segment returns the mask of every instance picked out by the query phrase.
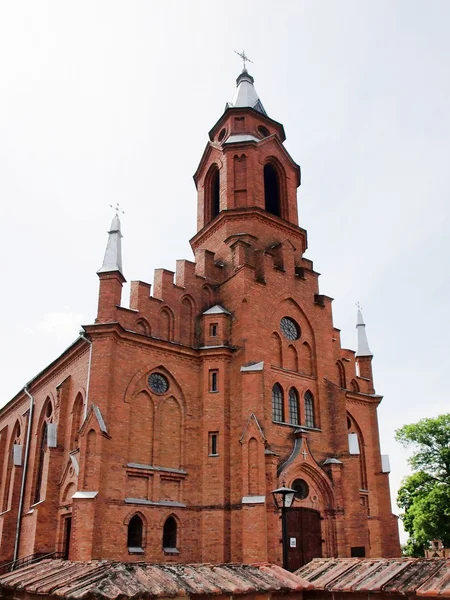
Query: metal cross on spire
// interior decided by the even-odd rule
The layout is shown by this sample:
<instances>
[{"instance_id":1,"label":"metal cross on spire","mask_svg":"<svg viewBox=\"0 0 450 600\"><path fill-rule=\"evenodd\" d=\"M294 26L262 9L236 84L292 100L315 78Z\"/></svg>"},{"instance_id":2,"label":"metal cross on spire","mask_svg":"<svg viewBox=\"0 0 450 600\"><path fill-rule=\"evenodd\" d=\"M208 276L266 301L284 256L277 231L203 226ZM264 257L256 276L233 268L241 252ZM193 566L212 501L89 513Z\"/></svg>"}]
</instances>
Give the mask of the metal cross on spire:
<instances>
[{"instance_id":1,"label":"metal cross on spire","mask_svg":"<svg viewBox=\"0 0 450 600\"><path fill-rule=\"evenodd\" d=\"M125 214L125 213L121 208L118 202L117 201L116 206L114 206L110 204L110 206L115 212L116 216L119 216L119 213Z\"/></svg>"},{"instance_id":2,"label":"metal cross on spire","mask_svg":"<svg viewBox=\"0 0 450 600\"><path fill-rule=\"evenodd\" d=\"M362 307L359 301L355 303L355 304L358 309L358 310L362 310Z\"/></svg>"},{"instance_id":3,"label":"metal cross on spire","mask_svg":"<svg viewBox=\"0 0 450 600\"><path fill-rule=\"evenodd\" d=\"M253 61L249 59L246 55L244 49L241 53L236 51L233 51L239 56L240 56L243 61L243 65L244 71L246 68L246 62L254 63L253 62Z\"/></svg>"}]
</instances>

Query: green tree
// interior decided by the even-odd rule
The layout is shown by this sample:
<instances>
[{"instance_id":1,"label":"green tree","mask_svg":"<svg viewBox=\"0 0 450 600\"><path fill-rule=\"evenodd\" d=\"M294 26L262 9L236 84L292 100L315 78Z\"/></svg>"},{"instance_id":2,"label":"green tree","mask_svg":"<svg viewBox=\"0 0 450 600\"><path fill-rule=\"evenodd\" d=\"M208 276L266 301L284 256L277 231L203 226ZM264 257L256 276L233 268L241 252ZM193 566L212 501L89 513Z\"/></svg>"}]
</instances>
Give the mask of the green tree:
<instances>
[{"instance_id":1,"label":"green tree","mask_svg":"<svg viewBox=\"0 0 450 600\"><path fill-rule=\"evenodd\" d=\"M405 478L398 493L397 503L404 511L402 518L405 530L409 533L410 537L404 549L405 554L413 556L423 556L424 550L432 539L441 539L446 547L450 547L450 413L433 418L422 419L417 423L404 426L396 431L396 439L406 448L413 449L413 454L408 461L414 473Z\"/></svg>"}]
</instances>

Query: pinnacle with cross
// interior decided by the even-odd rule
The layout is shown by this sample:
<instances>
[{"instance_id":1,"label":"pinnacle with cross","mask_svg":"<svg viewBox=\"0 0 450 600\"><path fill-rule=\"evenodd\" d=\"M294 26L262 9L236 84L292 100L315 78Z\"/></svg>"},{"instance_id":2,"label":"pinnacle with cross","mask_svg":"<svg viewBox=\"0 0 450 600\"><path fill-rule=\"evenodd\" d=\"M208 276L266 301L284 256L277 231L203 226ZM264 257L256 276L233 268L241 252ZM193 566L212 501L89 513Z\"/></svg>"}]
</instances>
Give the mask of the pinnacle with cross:
<instances>
[{"instance_id":1,"label":"pinnacle with cross","mask_svg":"<svg viewBox=\"0 0 450 600\"><path fill-rule=\"evenodd\" d=\"M120 213L125 214L125 213L121 208L118 202L117 201L116 206L114 206L110 204L110 207L115 211L115 215L118 216L119 214Z\"/></svg>"},{"instance_id":2,"label":"pinnacle with cross","mask_svg":"<svg viewBox=\"0 0 450 600\"><path fill-rule=\"evenodd\" d=\"M355 303L356 306L358 310L362 310L362 307L359 301Z\"/></svg>"},{"instance_id":3,"label":"pinnacle with cross","mask_svg":"<svg viewBox=\"0 0 450 600\"><path fill-rule=\"evenodd\" d=\"M243 61L243 69L246 70L246 62L254 63L253 62L253 61L249 59L246 55L244 49L241 53L236 51L233 51L239 56L240 56Z\"/></svg>"}]
</instances>

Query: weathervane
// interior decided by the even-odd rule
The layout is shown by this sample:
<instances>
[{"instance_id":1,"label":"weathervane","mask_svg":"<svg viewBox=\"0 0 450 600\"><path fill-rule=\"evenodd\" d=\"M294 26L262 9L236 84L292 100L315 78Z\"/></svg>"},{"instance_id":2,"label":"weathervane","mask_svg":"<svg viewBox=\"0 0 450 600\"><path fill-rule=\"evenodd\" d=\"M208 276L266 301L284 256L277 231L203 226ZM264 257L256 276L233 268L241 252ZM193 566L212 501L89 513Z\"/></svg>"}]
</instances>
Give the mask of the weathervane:
<instances>
[{"instance_id":1,"label":"weathervane","mask_svg":"<svg viewBox=\"0 0 450 600\"><path fill-rule=\"evenodd\" d=\"M241 53L236 51L233 51L239 56L240 56L243 61L244 65L243 63L244 71L246 68L246 62L254 63L253 62L253 61L249 59L246 55L244 49Z\"/></svg>"},{"instance_id":2,"label":"weathervane","mask_svg":"<svg viewBox=\"0 0 450 600\"><path fill-rule=\"evenodd\" d=\"M110 206L115 212L117 218L119 215L119 213L125 214L125 213L120 207L119 203L117 201L116 206L114 206L110 204Z\"/></svg>"}]
</instances>

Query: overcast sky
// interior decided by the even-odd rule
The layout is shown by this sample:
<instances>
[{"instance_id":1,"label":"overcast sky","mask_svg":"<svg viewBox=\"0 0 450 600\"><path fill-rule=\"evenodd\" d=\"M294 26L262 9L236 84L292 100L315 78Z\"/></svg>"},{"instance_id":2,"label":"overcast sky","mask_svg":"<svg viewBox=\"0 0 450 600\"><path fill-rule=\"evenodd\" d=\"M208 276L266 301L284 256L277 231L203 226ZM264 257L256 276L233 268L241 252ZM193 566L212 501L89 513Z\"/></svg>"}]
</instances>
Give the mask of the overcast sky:
<instances>
[{"instance_id":1,"label":"overcast sky","mask_svg":"<svg viewBox=\"0 0 450 600\"><path fill-rule=\"evenodd\" d=\"M393 498L403 476L408 472L405 453L393 438L395 429L406 423L448 412L449 269L450 23L450 1L300 1L131 0L23 1L0 1L0 167L2 287L1 405L10 399L24 384L75 339L80 326L95 319L98 285L96 271L101 265L112 213L109 204L123 204L124 268L126 278L152 282L154 267L174 268L176 258L193 258L188 241L196 231L196 193L192 177L207 141L207 133L232 97L242 62L233 52L243 48L255 63L248 66L268 115L285 125L287 148L302 169L302 184L298 195L300 223L309 233L309 256L320 273L321 292L334 297L334 324L342 330L343 347L356 348L356 300L362 304L374 361L375 388L384 398L379 410L382 451L391 455ZM123 303L128 305L128 288Z\"/></svg>"}]
</instances>

